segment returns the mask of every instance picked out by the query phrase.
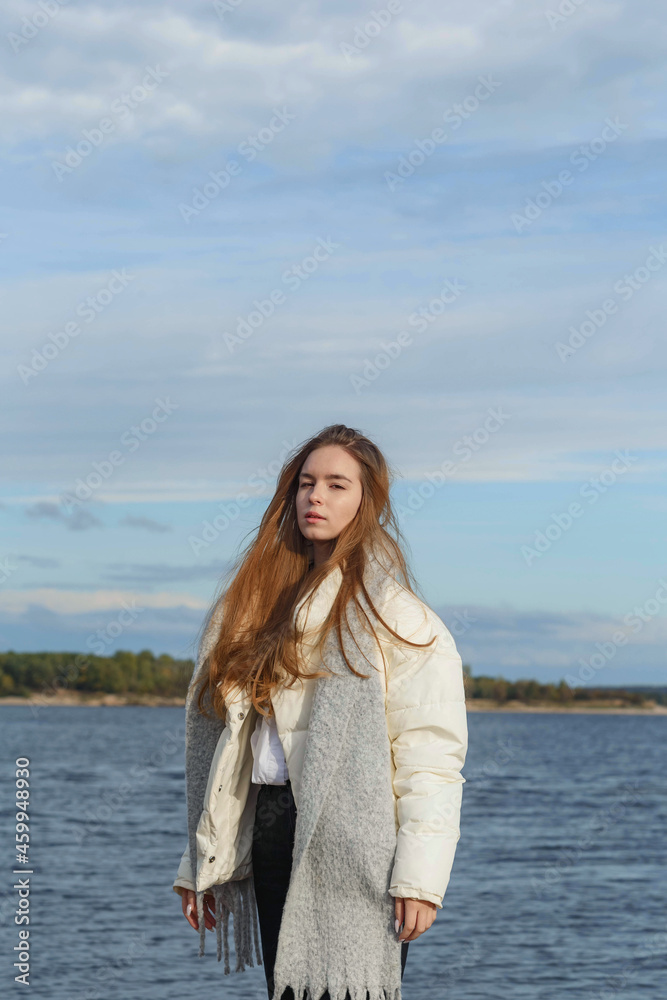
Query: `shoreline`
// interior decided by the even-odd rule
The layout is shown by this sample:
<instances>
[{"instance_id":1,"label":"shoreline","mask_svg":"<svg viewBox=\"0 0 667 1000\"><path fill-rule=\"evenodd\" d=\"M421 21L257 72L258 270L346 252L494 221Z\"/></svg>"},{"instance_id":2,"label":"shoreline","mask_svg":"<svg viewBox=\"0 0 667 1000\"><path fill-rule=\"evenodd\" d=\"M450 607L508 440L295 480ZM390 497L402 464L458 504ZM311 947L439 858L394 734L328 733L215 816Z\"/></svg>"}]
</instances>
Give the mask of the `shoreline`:
<instances>
[{"instance_id":1,"label":"shoreline","mask_svg":"<svg viewBox=\"0 0 667 1000\"><path fill-rule=\"evenodd\" d=\"M610 714L667 716L667 706L649 702L644 707L631 705L626 707L605 702L594 702L571 705L540 703L527 704L515 701L500 704L482 699L473 699L466 702L466 709L468 713L483 712L536 713L576 714Z\"/></svg>"},{"instance_id":2,"label":"shoreline","mask_svg":"<svg viewBox=\"0 0 667 1000\"><path fill-rule=\"evenodd\" d=\"M185 708L185 698L148 695L91 694L60 691L54 695L44 696L35 694L27 698L8 696L0 698L0 705L50 707L133 707L168 707ZM630 705L626 707L609 701L593 702L567 705L554 703L524 703L512 701L501 704L485 699L471 699L465 702L468 713L497 712L512 713L607 714L667 716L667 706L650 702L644 707Z\"/></svg>"}]
</instances>

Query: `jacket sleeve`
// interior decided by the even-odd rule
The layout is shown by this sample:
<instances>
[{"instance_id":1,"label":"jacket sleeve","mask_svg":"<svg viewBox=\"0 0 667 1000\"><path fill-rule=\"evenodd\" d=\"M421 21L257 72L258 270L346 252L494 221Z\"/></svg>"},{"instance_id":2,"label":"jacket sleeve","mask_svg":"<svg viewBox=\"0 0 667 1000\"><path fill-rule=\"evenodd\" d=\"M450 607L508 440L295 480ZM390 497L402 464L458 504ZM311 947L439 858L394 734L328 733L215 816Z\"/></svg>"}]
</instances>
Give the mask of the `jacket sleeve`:
<instances>
[{"instance_id":1,"label":"jacket sleeve","mask_svg":"<svg viewBox=\"0 0 667 1000\"><path fill-rule=\"evenodd\" d=\"M461 772L467 751L468 739L462 661L450 632L434 612L413 595L403 590L392 625L401 636L423 643L435 636L435 641L429 649L420 650L405 646L395 647L388 659L386 713L394 766L394 787L399 825L396 851L389 892L394 896L429 900L442 909L442 899L448 884L458 841L463 779Z\"/></svg>"},{"instance_id":2,"label":"jacket sleeve","mask_svg":"<svg viewBox=\"0 0 667 1000\"><path fill-rule=\"evenodd\" d=\"M189 700L194 694L197 685L202 676L206 659L217 637L222 620L222 610L220 602L212 614L198 649L194 668L189 683L186 701L186 718ZM190 863L189 845L187 845L182 856L173 886L173 890L181 896L183 888L196 890L192 880L192 869Z\"/></svg>"},{"instance_id":3,"label":"jacket sleeve","mask_svg":"<svg viewBox=\"0 0 667 1000\"><path fill-rule=\"evenodd\" d=\"M181 859L176 878L173 884L174 891L181 895L182 888L196 890L192 881L190 864L189 845L186 848Z\"/></svg>"}]
</instances>

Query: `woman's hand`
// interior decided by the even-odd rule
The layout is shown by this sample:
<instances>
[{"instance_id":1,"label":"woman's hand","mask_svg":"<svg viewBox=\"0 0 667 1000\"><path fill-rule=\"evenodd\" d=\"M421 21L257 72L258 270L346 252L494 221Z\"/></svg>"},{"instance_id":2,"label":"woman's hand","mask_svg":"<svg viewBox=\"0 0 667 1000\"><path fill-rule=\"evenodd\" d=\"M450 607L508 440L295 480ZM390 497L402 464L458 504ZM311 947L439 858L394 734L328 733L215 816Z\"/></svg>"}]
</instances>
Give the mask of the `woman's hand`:
<instances>
[{"instance_id":1,"label":"woman's hand","mask_svg":"<svg viewBox=\"0 0 667 1000\"><path fill-rule=\"evenodd\" d=\"M199 925L196 904L196 895L195 891L185 889L181 894L183 913L191 926L196 930L199 930ZM211 894L204 894L204 911L205 925L207 929L212 930L215 926L216 921L214 916L215 908L215 897ZM192 906L189 914L188 912L188 906Z\"/></svg>"},{"instance_id":2,"label":"woman's hand","mask_svg":"<svg viewBox=\"0 0 667 1000\"><path fill-rule=\"evenodd\" d=\"M437 915L437 908L435 903L425 900L411 898L395 897L395 914L399 927L402 922L404 925L398 938L401 942L414 940L430 927Z\"/></svg>"}]
</instances>

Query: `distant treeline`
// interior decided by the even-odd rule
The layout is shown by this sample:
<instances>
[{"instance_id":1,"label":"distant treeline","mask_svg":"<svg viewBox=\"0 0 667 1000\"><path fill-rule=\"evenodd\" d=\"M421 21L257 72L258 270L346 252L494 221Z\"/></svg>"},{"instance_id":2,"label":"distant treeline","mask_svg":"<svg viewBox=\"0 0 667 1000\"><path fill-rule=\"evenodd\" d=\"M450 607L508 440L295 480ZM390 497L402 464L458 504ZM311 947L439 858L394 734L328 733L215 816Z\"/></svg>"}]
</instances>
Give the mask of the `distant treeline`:
<instances>
[{"instance_id":1,"label":"distant treeline","mask_svg":"<svg viewBox=\"0 0 667 1000\"><path fill-rule=\"evenodd\" d=\"M38 692L48 694L58 689L73 691L124 694L157 695L167 697L185 697L195 664L192 659L178 660L166 654L156 657L149 649L139 652L119 651L108 657L78 653L19 653L11 651L0 654L0 697L11 695L26 697Z\"/></svg>"},{"instance_id":2,"label":"distant treeline","mask_svg":"<svg viewBox=\"0 0 667 1000\"><path fill-rule=\"evenodd\" d=\"M559 684L549 683L543 684L535 680L525 680L509 681L501 677L479 676L472 676L469 667L464 666L464 682L467 699L488 699L500 704L510 701L517 701L525 703L551 703L560 704L607 701L616 701L628 706L642 706L648 699L659 704L667 704L667 689L645 687L639 690L614 687L595 687L589 686L572 688L563 680Z\"/></svg>"},{"instance_id":3,"label":"distant treeline","mask_svg":"<svg viewBox=\"0 0 667 1000\"><path fill-rule=\"evenodd\" d=\"M77 653L0 653L0 696L28 697L36 693L50 694L59 689L72 691L120 694L154 695L164 697L185 697L194 668L193 659L175 659L165 653L157 657L148 649L138 653L119 651L107 657ZM629 706L640 706L648 699L667 705L667 689L646 687L635 689L592 687L571 688L566 682L542 684L534 680L509 681L501 677L472 676L470 666L464 665L464 678L467 699L488 699L500 704L513 700L526 703L563 703L613 700Z\"/></svg>"}]
</instances>

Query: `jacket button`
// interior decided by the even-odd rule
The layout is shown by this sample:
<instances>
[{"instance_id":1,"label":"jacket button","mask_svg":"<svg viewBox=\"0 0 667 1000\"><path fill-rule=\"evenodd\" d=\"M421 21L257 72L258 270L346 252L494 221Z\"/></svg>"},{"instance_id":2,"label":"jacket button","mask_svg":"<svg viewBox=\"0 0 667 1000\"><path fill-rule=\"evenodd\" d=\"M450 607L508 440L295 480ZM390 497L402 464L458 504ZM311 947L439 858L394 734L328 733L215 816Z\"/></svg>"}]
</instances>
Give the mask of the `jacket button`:
<instances>
[{"instance_id":1,"label":"jacket button","mask_svg":"<svg viewBox=\"0 0 667 1000\"><path fill-rule=\"evenodd\" d=\"M238 718L241 719L243 719L245 714L244 712L239 712L238 714Z\"/></svg>"},{"instance_id":2,"label":"jacket button","mask_svg":"<svg viewBox=\"0 0 667 1000\"><path fill-rule=\"evenodd\" d=\"M215 861L215 856L212 856L208 859L210 863L211 863Z\"/></svg>"}]
</instances>

